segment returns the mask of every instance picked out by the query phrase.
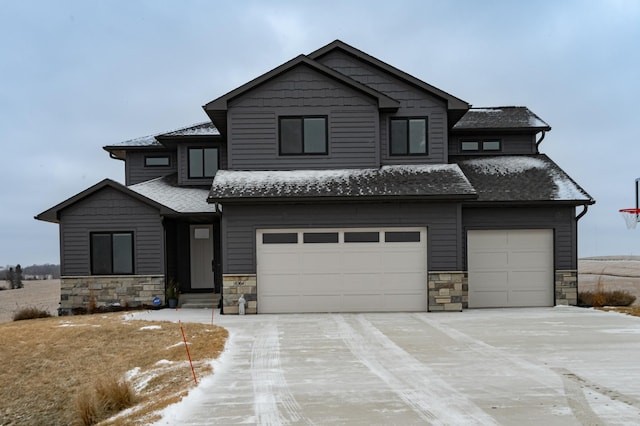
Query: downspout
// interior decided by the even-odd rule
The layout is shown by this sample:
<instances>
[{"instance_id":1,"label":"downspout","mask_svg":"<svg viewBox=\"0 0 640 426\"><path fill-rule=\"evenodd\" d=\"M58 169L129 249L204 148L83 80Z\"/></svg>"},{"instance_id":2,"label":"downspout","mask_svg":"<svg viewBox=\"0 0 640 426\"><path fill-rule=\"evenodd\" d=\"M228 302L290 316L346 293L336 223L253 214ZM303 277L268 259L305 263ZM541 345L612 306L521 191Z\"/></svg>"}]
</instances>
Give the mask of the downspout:
<instances>
[{"instance_id":1,"label":"downspout","mask_svg":"<svg viewBox=\"0 0 640 426\"><path fill-rule=\"evenodd\" d=\"M539 145L541 144L545 137L546 133L547 132L543 131L542 132L540 139L536 142L536 153L539 154Z\"/></svg>"},{"instance_id":2,"label":"downspout","mask_svg":"<svg viewBox=\"0 0 640 426\"><path fill-rule=\"evenodd\" d=\"M119 158L116 156L111 152L109 152L110 158L113 159L123 161L126 161L120 158Z\"/></svg>"},{"instance_id":3,"label":"downspout","mask_svg":"<svg viewBox=\"0 0 640 426\"><path fill-rule=\"evenodd\" d=\"M588 209L588 205L586 204L583 205L583 210L580 214L576 216L576 222L577 222L587 213Z\"/></svg>"}]
</instances>

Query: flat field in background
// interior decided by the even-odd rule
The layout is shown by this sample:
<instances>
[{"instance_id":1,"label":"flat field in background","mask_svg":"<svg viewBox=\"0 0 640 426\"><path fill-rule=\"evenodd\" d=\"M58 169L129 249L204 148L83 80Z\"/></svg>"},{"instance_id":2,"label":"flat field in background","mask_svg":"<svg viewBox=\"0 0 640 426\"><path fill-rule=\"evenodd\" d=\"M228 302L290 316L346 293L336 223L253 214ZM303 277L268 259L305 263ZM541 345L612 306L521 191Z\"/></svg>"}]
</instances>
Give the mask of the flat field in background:
<instances>
[{"instance_id":1,"label":"flat field in background","mask_svg":"<svg viewBox=\"0 0 640 426\"><path fill-rule=\"evenodd\" d=\"M599 286L604 290L622 290L627 291L636 297L636 300L632 306L640 306L640 256L604 256L600 257L595 257L579 259L578 263L579 277L579 291L594 291Z\"/></svg>"},{"instance_id":2,"label":"flat field in background","mask_svg":"<svg viewBox=\"0 0 640 426\"><path fill-rule=\"evenodd\" d=\"M48 311L53 316L57 316L57 310L60 300L60 280L56 279L55 280L23 281L24 287L20 289L4 290L0 292L0 323L5 322L12 321L14 313L23 308L33 307ZM6 287L8 283L0 281L0 286Z\"/></svg>"}]
</instances>

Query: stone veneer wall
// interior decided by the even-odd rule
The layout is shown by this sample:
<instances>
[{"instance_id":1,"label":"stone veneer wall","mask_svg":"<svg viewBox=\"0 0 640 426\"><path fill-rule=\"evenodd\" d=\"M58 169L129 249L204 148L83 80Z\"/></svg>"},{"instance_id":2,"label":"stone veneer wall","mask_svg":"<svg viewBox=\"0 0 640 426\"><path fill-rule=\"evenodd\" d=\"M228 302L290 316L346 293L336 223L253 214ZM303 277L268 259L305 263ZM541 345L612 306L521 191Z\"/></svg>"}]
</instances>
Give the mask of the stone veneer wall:
<instances>
[{"instance_id":1,"label":"stone veneer wall","mask_svg":"<svg viewBox=\"0 0 640 426\"><path fill-rule=\"evenodd\" d=\"M223 310L224 314L238 314L238 300L242 294L246 301L245 310L245 314L257 314L257 282L255 274L237 275L229 275L225 274L223 277Z\"/></svg>"},{"instance_id":2,"label":"stone veneer wall","mask_svg":"<svg viewBox=\"0 0 640 426\"><path fill-rule=\"evenodd\" d=\"M88 308L91 297L95 297L96 307L108 306L116 304L133 307L144 305L152 305L154 297L159 297L164 304L165 294L165 281L164 276L152 275L132 275L120 276L61 276L61 309L67 312L74 308Z\"/></svg>"},{"instance_id":3,"label":"stone veneer wall","mask_svg":"<svg viewBox=\"0 0 640 426\"><path fill-rule=\"evenodd\" d=\"M575 306L577 305L578 291L578 270L557 270L555 274L555 305L564 305Z\"/></svg>"},{"instance_id":4,"label":"stone veneer wall","mask_svg":"<svg viewBox=\"0 0 640 426\"><path fill-rule=\"evenodd\" d=\"M463 271L447 271L443 272L433 271L428 272L428 312L441 311L461 311L468 308L468 273Z\"/></svg>"}]
</instances>

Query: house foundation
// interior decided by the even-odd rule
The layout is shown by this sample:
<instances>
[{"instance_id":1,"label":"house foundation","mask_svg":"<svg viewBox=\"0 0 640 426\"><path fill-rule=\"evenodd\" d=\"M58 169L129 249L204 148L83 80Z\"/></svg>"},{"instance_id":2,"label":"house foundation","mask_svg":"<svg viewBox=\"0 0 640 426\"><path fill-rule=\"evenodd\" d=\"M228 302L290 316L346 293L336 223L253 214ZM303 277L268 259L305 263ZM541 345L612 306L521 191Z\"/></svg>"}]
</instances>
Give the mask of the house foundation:
<instances>
[{"instance_id":1,"label":"house foundation","mask_svg":"<svg viewBox=\"0 0 640 426\"><path fill-rule=\"evenodd\" d=\"M144 305L153 305L153 299L159 297L163 305L165 301L165 278L161 275L135 275L119 276L61 276L61 299L60 308L67 313L76 308L88 309L90 305L95 303L95 307L121 306L126 307L136 307Z\"/></svg>"},{"instance_id":2,"label":"house foundation","mask_svg":"<svg viewBox=\"0 0 640 426\"><path fill-rule=\"evenodd\" d=\"M223 275L223 310L224 314L239 314L238 300L242 294L246 302L245 309L245 314L257 314L257 280L255 274L245 274L241 275L229 274Z\"/></svg>"},{"instance_id":3,"label":"house foundation","mask_svg":"<svg viewBox=\"0 0 640 426\"><path fill-rule=\"evenodd\" d=\"M445 311L461 311L468 308L468 273L463 271L447 271L443 272L435 271L428 272L428 312Z\"/></svg>"},{"instance_id":4,"label":"house foundation","mask_svg":"<svg viewBox=\"0 0 640 426\"><path fill-rule=\"evenodd\" d=\"M555 305L560 305L577 306L578 298L578 270L557 270L555 276Z\"/></svg>"}]
</instances>

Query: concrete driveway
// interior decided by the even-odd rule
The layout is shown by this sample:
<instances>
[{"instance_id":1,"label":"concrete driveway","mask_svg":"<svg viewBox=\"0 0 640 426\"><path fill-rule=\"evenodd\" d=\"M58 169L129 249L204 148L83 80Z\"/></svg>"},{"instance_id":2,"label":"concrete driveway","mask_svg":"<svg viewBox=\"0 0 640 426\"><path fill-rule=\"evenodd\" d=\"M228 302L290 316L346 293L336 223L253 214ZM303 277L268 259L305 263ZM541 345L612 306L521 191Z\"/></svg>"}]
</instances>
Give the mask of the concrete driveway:
<instances>
[{"instance_id":1,"label":"concrete driveway","mask_svg":"<svg viewBox=\"0 0 640 426\"><path fill-rule=\"evenodd\" d=\"M180 403L165 410L161 425L261 424L348 424L537 425L617 425L640 424L640 318L577 308L558 307L531 309L469 310L461 313L323 314L236 316L215 316L215 323L231 331L227 349L214 365L215 373L207 378ZM164 310L138 315L143 318L211 323L211 310Z\"/></svg>"}]
</instances>

